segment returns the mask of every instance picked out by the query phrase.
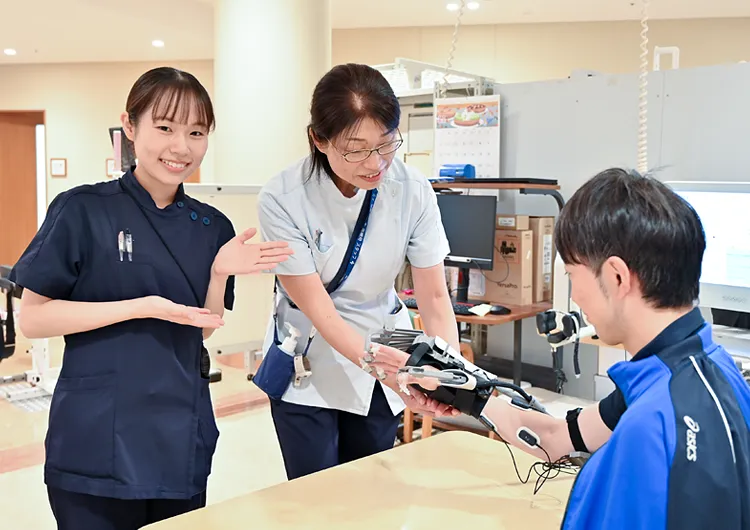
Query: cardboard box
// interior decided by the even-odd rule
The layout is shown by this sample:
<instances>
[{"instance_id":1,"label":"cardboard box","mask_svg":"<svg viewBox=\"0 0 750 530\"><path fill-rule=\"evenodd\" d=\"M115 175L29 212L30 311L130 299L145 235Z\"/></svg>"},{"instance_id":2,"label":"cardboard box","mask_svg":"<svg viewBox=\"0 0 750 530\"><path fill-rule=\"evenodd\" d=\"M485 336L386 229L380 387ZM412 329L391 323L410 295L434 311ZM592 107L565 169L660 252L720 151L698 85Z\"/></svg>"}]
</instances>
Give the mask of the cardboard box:
<instances>
[{"instance_id":1,"label":"cardboard box","mask_svg":"<svg viewBox=\"0 0 750 530\"><path fill-rule=\"evenodd\" d=\"M533 266L533 303L552 301L553 295L553 266L556 255L553 236L555 219L551 217L531 217L529 223L533 236L533 251L534 255Z\"/></svg>"},{"instance_id":2,"label":"cardboard box","mask_svg":"<svg viewBox=\"0 0 750 530\"><path fill-rule=\"evenodd\" d=\"M496 244L493 271L486 271L485 292L485 300L498 304L525 305L531 304L533 299L533 292L532 287L533 281L533 235L531 230L514 231L510 230L497 230L495 240Z\"/></svg>"},{"instance_id":3,"label":"cardboard box","mask_svg":"<svg viewBox=\"0 0 750 530\"><path fill-rule=\"evenodd\" d=\"M529 230L529 225L530 217L527 215L505 214L498 214L496 217L496 229L503 230Z\"/></svg>"}]
</instances>

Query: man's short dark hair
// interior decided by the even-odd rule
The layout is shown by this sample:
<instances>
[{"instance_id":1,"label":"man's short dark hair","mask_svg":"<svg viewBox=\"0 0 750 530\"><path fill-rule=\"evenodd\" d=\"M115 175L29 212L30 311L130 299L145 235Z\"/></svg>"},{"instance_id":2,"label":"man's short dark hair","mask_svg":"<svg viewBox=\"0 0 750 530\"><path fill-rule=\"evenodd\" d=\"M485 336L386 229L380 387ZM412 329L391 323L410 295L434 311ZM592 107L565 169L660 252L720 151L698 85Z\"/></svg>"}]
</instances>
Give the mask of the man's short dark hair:
<instances>
[{"instance_id":1,"label":"man's short dark hair","mask_svg":"<svg viewBox=\"0 0 750 530\"><path fill-rule=\"evenodd\" d=\"M599 173L577 190L562 210L555 228L555 245L564 263L585 265L598 275L604 262L614 256L621 258L638 280L644 298L657 308L681 308L691 306L698 298L702 259L705 248L705 235L699 216L689 204L666 185L652 177L616 168L612 168Z\"/></svg>"}]
</instances>

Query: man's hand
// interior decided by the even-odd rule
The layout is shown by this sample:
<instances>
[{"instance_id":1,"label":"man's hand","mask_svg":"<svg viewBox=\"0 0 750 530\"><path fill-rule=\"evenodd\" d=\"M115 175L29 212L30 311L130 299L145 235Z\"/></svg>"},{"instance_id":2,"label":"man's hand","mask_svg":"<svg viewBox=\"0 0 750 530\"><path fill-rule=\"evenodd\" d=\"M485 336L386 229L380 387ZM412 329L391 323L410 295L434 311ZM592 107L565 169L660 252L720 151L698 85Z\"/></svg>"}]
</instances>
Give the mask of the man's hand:
<instances>
[{"instance_id":1,"label":"man's hand","mask_svg":"<svg viewBox=\"0 0 750 530\"><path fill-rule=\"evenodd\" d=\"M146 318L153 318L167 321L179 324L202 328L217 329L224 325L222 318L215 314L211 313L210 309L191 307L175 303L165 298L157 296L149 296L142 299L143 303L142 316Z\"/></svg>"},{"instance_id":2,"label":"man's hand","mask_svg":"<svg viewBox=\"0 0 750 530\"><path fill-rule=\"evenodd\" d=\"M408 408L417 413L429 416L437 417L448 416L457 416L461 414L458 410L448 405L440 403L435 400L428 397L424 394L412 388L409 395L399 394L402 398Z\"/></svg>"},{"instance_id":3,"label":"man's hand","mask_svg":"<svg viewBox=\"0 0 750 530\"><path fill-rule=\"evenodd\" d=\"M278 264L287 260L289 255L294 254L287 242L266 242L251 244L246 242L257 234L256 228L250 228L228 241L219 251L214 260L212 268L213 273L220 276L229 276L258 273L264 271L272 270Z\"/></svg>"},{"instance_id":4,"label":"man's hand","mask_svg":"<svg viewBox=\"0 0 750 530\"><path fill-rule=\"evenodd\" d=\"M405 393L398 383L395 376L388 376L383 379L379 378L384 384L396 392L403 400L408 408L415 412L425 415L434 417L449 416L459 416L461 412L448 405L439 402L429 397L424 393L413 387L408 389L408 394Z\"/></svg>"}]
</instances>

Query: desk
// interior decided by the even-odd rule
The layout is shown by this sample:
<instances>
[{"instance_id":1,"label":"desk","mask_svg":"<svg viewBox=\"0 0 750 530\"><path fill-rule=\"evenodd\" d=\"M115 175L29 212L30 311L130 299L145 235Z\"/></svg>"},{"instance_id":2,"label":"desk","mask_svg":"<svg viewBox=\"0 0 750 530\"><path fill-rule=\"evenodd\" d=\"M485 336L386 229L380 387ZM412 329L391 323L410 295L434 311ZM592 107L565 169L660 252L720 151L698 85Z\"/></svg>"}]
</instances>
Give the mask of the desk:
<instances>
[{"instance_id":1,"label":"desk","mask_svg":"<svg viewBox=\"0 0 750 530\"><path fill-rule=\"evenodd\" d=\"M514 384L521 385L522 369L522 321L527 318L534 317L539 313L543 312L552 308L552 304L548 302L542 302L529 305L516 305L502 304L512 312L507 315L487 315L482 317L478 316L455 315L456 322L463 323L492 326L513 323L513 378ZM417 313L419 309L409 309ZM401 295L403 298L408 296Z\"/></svg>"},{"instance_id":2,"label":"desk","mask_svg":"<svg viewBox=\"0 0 750 530\"><path fill-rule=\"evenodd\" d=\"M519 484L505 443L465 432L449 432L342 465L217 504L146 527L152 530L255 529L341 529L416 530L523 529L544 530L559 529L575 476L563 474L546 482L537 494L533 495L535 474L528 484ZM524 478L535 458L513 448L520 473Z\"/></svg>"}]
</instances>

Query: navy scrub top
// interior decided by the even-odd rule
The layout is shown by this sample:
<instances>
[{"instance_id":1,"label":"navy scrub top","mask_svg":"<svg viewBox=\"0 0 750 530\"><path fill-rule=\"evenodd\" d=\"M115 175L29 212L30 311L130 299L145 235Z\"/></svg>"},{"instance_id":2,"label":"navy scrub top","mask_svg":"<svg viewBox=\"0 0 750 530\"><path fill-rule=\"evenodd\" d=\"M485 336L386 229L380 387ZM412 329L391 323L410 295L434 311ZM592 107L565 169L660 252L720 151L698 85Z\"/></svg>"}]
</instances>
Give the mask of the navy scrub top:
<instances>
[{"instance_id":1,"label":"navy scrub top","mask_svg":"<svg viewBox=\"0 0 750 530\"><path fill-rule=\"evenodd\" d=\"M203 330L156 319L138 319L66 336L63 364L51 404L46 445L45 482L50 486L78 493L125 499L187 499L205 490L219 433L214 418L207 380L201 377L199 368ZM236 235L231 223L221 212L186 195L181 185L173 204L160 210L130 170L118 180L77 187L60 194L51 204L44 223L10 274L13 281L24 288L53 299L86 302L110 302L157 295L187 306L204 307L213 259L222 245ZM132 234L132 262L125 253L121 261L117 236L121 231ZM228 279L224 306L231 310L234 299L234 278Z\"/></svg>"}]
</instances>

